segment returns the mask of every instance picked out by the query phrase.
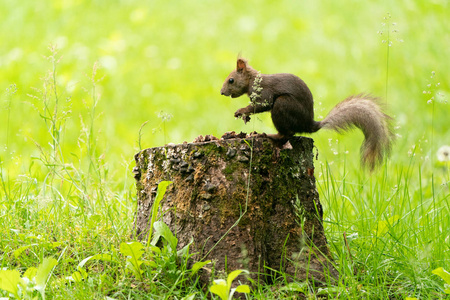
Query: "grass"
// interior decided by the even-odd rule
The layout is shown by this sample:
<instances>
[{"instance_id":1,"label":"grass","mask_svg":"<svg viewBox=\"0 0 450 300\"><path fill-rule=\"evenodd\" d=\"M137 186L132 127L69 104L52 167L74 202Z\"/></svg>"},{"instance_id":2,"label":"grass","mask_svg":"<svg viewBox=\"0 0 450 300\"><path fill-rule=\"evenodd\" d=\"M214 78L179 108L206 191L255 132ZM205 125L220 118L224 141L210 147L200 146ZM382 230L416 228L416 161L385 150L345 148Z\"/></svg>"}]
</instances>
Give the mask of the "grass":
<instances>
[{"instance_id":1,"label":"grass","mask_svg":"<svg viewBox=\"0 0 450 300\"><path fill-rule=\"evenodd\" d=\"M134 242L130 237L136 203L134 181L132 177L133 155L138 149L191 140L201 134L220 135L229 130L274 132L268 114L255 116L248 125L231 117L235 110L247 103L248 99L227 99L219 95L221 83L233 67L238 53L250 59L251 65L264 73L287 72L298 74L309 85L316 99L316 115L319 120L339 101L351 94L366 92L386 96L389 114L394 115L398 137L389 161L371 176L359 169L358 153L362 135L357 132L343 136L324 131L313 135L319 154L315 172L321 201L324 207L325 230L341 276L338 284L319 291L278 282L271 286L259 285L248 296L254 299L294 299L300 289L312 299L325 296L341 299L446 299L445 282L432 271L440 267L450 271L449 163L437 161L437 148L450 143L448 116L448 27L448 5L445 1L390 3L348 1L344 4L334 1L297 2L209 1L182 3L155 0L147 4L134 1L51 1L15 3L0 0L0 11L4 17L0 26L0 58L1 119L0 144L0 258L2 270L17 270L22 278L30 268L40 268L46 299L178 299L205 298L209 292L195 288L189 278L193 270L182 264L177 264L168 242L139 256L139 244L134 244L132 253L126 252L124 244ZM32 281L19 297L43 297ZM137 274L129 257L135 257L143 273ZM56 266L47 272L51 258L56 260ZM9 294L2 290L0 296Z\"/></svg>"}]
</instances>

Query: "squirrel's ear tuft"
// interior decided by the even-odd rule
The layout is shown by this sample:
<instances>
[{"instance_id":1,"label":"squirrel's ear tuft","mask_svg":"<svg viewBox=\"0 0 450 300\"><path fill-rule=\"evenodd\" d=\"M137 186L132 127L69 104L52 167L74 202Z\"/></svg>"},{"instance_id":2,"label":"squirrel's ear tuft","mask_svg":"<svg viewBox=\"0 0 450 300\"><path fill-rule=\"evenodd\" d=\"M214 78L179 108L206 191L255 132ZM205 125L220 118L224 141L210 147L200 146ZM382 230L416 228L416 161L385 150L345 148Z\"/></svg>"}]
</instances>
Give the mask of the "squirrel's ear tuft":
<instances>
[{"instance_id":1,"label":"squirrel's ear tuft","mask_svg":"<svg viewBox=\"0 0 450 300\"><path fill-rule=\"evenodd\" d=\"M246 60L242 58L238 58L237 63L237 71L240 72L245 71L247 67L247 62Z\"/></svg>"}]
</instances>

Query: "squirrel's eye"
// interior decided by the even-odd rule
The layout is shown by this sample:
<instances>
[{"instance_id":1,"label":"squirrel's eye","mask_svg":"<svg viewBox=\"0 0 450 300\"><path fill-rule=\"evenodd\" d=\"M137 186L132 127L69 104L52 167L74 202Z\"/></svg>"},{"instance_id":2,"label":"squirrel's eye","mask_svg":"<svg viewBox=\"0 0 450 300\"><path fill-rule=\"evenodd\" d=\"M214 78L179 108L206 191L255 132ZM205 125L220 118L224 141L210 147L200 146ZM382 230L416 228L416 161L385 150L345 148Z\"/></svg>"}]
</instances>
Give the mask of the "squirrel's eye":
<instances>
[{"instance_id":1,"label":"squirrel's eye","mask_svg":"<svg viewBox=\"0 0 450 300\"><path fill-rule=\"evenodd\" d=\"M232 78L231 78L228 80L230 84L234 83L234 79Z\"/></svg>"}]
</instances>

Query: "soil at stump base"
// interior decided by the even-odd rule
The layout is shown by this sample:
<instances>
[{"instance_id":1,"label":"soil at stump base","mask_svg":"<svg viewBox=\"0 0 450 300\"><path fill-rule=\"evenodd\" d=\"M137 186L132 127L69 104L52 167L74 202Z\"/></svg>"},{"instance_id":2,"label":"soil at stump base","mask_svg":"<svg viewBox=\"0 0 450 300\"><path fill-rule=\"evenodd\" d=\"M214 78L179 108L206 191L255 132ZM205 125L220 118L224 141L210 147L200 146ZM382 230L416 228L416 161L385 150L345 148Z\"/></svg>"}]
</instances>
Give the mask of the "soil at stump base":
<instances>
[{"instance_id":1,"label":"soil at stump base","mask_svg":"<svg viewBox=\"0 0 450 300\"><path fill-rule=\"evenodd\" d=\"M139 239L147 239L149 221L158 183L165 180L172 181L160 206L160 215L178 239L179 250L193 239L189 253L195 253L191 261L213 260L214 268L209 265L202 270L201 282L207 284L211 278L210 270L214 269L214 277L218 278L222 272L244 269L249 270L253 280L272 281L279 270L298 280L312 279L318 284L336 276L336 272L329 263L329 254L322 224L322 209L315 184L313 160L313 140L305 137L292 137L287 144L280 148L262 135L254 133L250 135L227 133L220 139L211 136L199 137L193 142L146 149L136 154L136 165L134 172L137 183L138 206L135 221L135 233ZM240 221L233 226L242 214Z\"/></svg>"}]
</instances>

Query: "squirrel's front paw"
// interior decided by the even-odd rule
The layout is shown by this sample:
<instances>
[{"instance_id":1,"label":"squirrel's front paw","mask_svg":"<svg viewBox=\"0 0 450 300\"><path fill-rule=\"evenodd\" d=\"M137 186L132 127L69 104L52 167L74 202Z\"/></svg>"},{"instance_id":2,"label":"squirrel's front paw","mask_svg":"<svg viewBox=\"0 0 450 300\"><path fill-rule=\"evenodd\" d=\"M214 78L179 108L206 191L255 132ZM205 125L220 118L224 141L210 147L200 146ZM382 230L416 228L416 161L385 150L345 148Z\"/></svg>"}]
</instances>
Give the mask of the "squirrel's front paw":
<instances>
[{"instance_id":1,"label":"squirrel's front paw","mask_svg":"<svg viewBox=\"0 0 450 300\"><path fill-rule=\"evenodd\" d=\"M234 113L235 118L236 117L237 118L243 115L244 115L244 111L241 109L240 109L238 110Z\"/></svg>"},{"instance_id":2,"label":"squirrel's front paw","mask_svg":"<svg viewBox=\"0 0 450 300\"><path fill-rule=\"evenodd\" d=\"M246 115L245 111L244 109L240 109L236 111L234 115L237 118L241 117L244 121L244 123L248 123L246 122L250 121L250 116Z\"/></svg>"}]
</instances>

